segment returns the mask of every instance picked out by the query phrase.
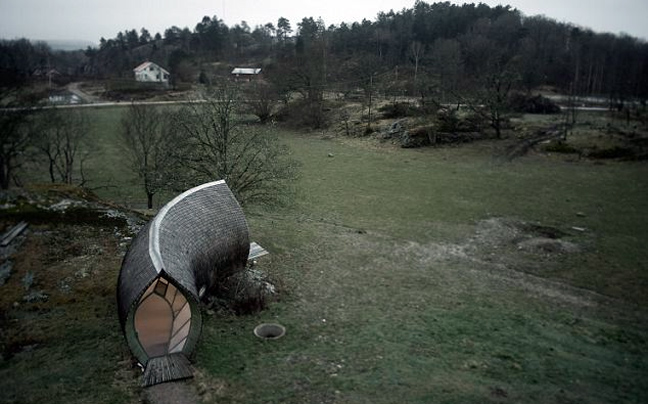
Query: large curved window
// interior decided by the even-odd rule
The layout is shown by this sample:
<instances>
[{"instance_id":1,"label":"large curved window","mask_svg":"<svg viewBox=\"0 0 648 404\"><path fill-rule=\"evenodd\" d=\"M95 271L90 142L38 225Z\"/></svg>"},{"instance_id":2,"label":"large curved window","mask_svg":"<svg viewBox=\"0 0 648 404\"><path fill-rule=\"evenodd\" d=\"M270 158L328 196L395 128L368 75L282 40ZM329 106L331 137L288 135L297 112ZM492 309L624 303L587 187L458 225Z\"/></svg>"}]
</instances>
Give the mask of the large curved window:
<instances>
[{"instance_id":1,"label":"large curved window","mask_svg":"<svg viewBox=\"0 0 648 404\"><path fill-rule=\"evenodd\" d=\"M164 278L159 278L151 284L140 300L135 315L135 328L140 342L149 357L163 356L170 353L181 352L184 347L189 332L191 320L191 311L190 306L182 292Z\"/></svg>"}]
</instances>

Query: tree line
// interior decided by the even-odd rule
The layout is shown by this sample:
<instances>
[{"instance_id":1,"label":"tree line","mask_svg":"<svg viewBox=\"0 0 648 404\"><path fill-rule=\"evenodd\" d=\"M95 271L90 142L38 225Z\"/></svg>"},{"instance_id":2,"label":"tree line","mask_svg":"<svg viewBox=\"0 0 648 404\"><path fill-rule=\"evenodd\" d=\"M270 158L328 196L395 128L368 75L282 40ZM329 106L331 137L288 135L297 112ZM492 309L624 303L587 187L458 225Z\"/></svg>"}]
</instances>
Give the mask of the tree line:
<instances>
[{"instance_id":1,"label":"tree line","mask_svg":"<svg viewBox=\"0 0 648 404\"><path fill-rule=\"evenodd\" d=\"M52 68L67 78L98 79L126 77L132 79L132 68L147 59L158 63L170 70L174 85L179 82L216 84L235 66L262 67L266 80L246 85L244 99L248 112L254 113L262 123L283 113L314 128L326 125L327 96L360 97L367 108L367 132L371 131L373 96L417 97L421 110L437 111L442 104L457 103L467 105L500 136L511 97L545 86L571 96L590 95L607 97L614 105L648 98L648 43L630 36L600 33L540 16L528 17L508 6L416 2L412 8L379 13L374 20L326 26L324 20L307 17L293 25L286 17L252 28L245 22L229 27L216 16L203 18L193 29L172 27L153 35L145 28L120 32L112 39L101 38L99 47L75 52L55 52L45 44L24 40L0 41L0 100L4 108L35 104L32 94L19 90L23 84L37 77L52 79ZM123 125L124 144L130 147L134 170L141 179L150 205L158 189L187 185L177 173L191 173L196 178L223 178L240 183L240 196L255 199L252 190L262 190L255 182L268 173L261 161L275 159L269 155L236 168L225 162L233 155L238 162L246 161L233 150L253 150L251 144L264 144L266 138L247 130L248 135L239 135L237 120L208 120L214 117L230 116L238 107L222 111L235 98L222 92L181 111L195 122L184 121L181 114L164 116L133 107ZM76 145L84 131L84 118L0 108L0 186L8 187L25 156L25 150L39 150L47 164L51 181L75 182L74 167L81 169L85 156ZM47 124L38 130L39 136L30 136L34 114ZM163 172L158 167L174 167L180 161L183 169ZM183 142L168 140L173 133L181 133ZM276 172L265 179L281 177Z\"/></svg>"},{"instance_id":2,"label":"tree line","mask_svg":"<svg viewBox=\"0 0 648 404\"><path fill-rule=\"evenodd\" d=\"M385 91L413 93L434 92L435 96L449 99L459 94L470 94L483 87L493 74L510 73L518 89L528 90L544 85L580 95L602 95L614 100L645 99L648 95L648 43L630 36L600 33L540 16L526 16L509 6L492 7L482 4L428 3L418 0L412 8L379 13L374 20L327 26L321 19L306 17L294 25L285 18L252 28L244 21L229 28L218 16L205 17L192 29L173 26L160 33L152 34L145 28L124 31L109 39L101 38L99 48L89 48L82 52L53 52L44 44L31 44L24 40L0 42L0 69L3 79L21 78L48 66L86 77L131 77L133 67L148 59L165 66L178 81L209 80L213 63L220 62L228 68L234 65L261 65L270 76L290 78L291 82L282 84L314 95L312 89L326 85L353 86L377 73L390 73L384 81L393 84Z\"/></svg>"}]
</instances>

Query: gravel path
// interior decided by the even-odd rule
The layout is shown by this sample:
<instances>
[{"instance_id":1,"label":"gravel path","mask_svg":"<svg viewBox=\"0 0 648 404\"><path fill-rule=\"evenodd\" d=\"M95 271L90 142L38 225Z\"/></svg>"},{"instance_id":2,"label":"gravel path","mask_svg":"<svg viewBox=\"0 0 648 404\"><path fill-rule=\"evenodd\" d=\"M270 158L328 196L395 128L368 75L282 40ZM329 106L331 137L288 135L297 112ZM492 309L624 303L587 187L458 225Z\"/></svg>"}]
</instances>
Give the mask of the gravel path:
<instances>
[{"instance_id":1,"label":"gravel path","mask_svg":"<svg viewBox=\"0 0 648 404\"><path fill-rule=\"evenodd\" d=\"M151 404L196 404L200 401L194 386L184 381L179 381L177 382L172 382L164 383L149 387L144 389L144 402Z\"/></svg>"}]
</instances>

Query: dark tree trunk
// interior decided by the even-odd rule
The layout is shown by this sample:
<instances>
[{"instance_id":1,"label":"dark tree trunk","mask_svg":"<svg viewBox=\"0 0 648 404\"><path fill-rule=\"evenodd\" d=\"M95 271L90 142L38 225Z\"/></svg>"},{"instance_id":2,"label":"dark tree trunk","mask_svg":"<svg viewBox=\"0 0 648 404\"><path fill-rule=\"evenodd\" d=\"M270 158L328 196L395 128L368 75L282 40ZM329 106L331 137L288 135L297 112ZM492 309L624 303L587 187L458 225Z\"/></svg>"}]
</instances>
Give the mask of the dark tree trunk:
<instances>
[{"instance_id":1,"label":"dark tree trunk","mask_svg":"<svg viewBox=\"0 0 648 404\"><path fill-rule=\"evenodd\" d=\"M154 194L153 193L147 192L147 205L148 209L152 209L153 207L153 198Z\"/></svg>"},{"instance_id":2,"label":"dark tree trunk","mask_svg":"<svg viewBox=\"0 0 648 404\"><path fill-rule=\"evenodd\" d=\"M0 159L0 189L5 190L9 188L10 180L10 168L7 164L6 166L4 159Z\"/></svg>"},{"instance_id":3,"label":"dark tree trunk","mask_svg":"<svg viewBox=\"0 0 648 404\"><path fill-rule=\"evenodd\" d=\"M54 173L54 161L51 159L50 158L49 165L49 170L50 178L52 183L55 183L56 181Z\"/></svg>"},{"instance_id":4,"label":"dark tree trunk","mask_svg":"<svg viewBox=\"0 0 648 404\"><path fill-rule=\"evenodd\" d=\"M499 111L495 111L494 116L492 118L492 124L491 126L495 129L496 137L497 139L501 139L501 117Z\"/></svg>"}]
</instances>

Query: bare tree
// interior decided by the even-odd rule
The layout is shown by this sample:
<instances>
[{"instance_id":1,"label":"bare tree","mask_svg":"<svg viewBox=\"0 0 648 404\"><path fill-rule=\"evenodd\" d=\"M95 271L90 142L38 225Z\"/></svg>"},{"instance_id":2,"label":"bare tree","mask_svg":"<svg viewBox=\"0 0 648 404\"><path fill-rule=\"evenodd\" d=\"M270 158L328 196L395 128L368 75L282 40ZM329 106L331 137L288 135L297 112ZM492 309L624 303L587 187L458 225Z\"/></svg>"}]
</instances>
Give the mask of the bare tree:
<instances>
[{"instance_id":1,"label":"bare tree","mask_svg":"<svg viewBox=\"0 0 648 404\"><path fill-rule=\"evenodd\" d=\"M121 135L132 168L141 180L147 199L147 208L152 209L154 195L169 184L173 155L172 131L168 124L169 121L159 109L153 106L133 103L123 117L121 123L122 130Z\"/></svg>"},{"instance_id":2,"label":"bare tree","mask_svg":"<svg viewBox=\"0 0 648 404\"><path fill-rule=\"evenodd\" d=\"M22 162L21 156L28 145L29 139L28 132L25 127L26 120L24 111L10 111L2 110L0 113L0 189L8 189L15 174L15 170L19 168Z\"/></svg>"},{"instance_id":3,"label":"bare tree","mask_svg":"<svg viewBox=\"0 0 648 404\"><path fill-rule=\"evenodd\" d=\"M15 80L10 83L5 83L0 90L0 189L9 189L12 180L16 182L16 172L21 166L24 160L25 152L29 145L30 141L30 134L33 121L30 117L34 113L35 103L31 100L24 97L20 88L21 80Z\"/></svg>"},{"instance_id":4,"label":"bare tree","mask_svg":"<svg viewBox=\"0 0 648 404\"><path fill-rule=\"evenodd\" d=\"M64 110L51 109L41 113L38 117L38 132L36 138L35 147L47 158L49 178L53 183L57 181L68 184L73 184L75 179L75 164L78 165L80 178L78 184L83 185L85 181L83 174L83 162L88 155L87 142L89 127L87 117L79 110Z\"/></svg>"},{"instance_id":5,"label":"bare tree","mask_svg":"<svg viewBox=\"0 0 648 404\"><path fill-rule=\"evenodd\" d=\"M363 89L365 94L363 105L367 105L367 125L365 129L365 133L368 134L372 132L371 126L373 118L372 113L374 96L376 91L375 84L376 77L380 70L382 63L378 57L372 54L361 55L361 56L358 60L354 69L356 77L357 77L361 80L360 85Z\"/></svg>"},{"instance_id":6,"label":"bare tree","mask_svg":"<svg viewBox=\"0 0 648 404\"><path fill-rule=\"evenodd\" d=\"M458 98L464 102L477 114L489 122L499 140L502 136L502 129L508 118L510 111L510 94L518 88L521 81L520 68L520 60L518 56L504 50L498 49L495 43L484 39L479 45L484 53L489 54L489 60L484 65L480 73L473 84L476 88L470 100L459 96Z\"/></svg>"},{"instance_id":7,"label":"bare tree","mask_svg":"<svg viewBox=\"0 0 648 404\"><path fill-rule=\"evenodd\" d=\"M566 111L565 111L562 124L563 140L567 140L568 134L572 132L577 120L577 111L578 97L576 92L574 82L570 83L569 95L568 95Z\"/></svg>"},{"instance_id":8,"label":"bare tree","mask_svg":"<svg viewBox=\"0 0 648 404\"><path fill-rule=\"evenodd\" d=\"M487 76L486 81L481 96L481 103L485 106L490 125L495 131L496 136L499 140L501 137L502 126L507 119L506 113L509 112L509 97L518 77L517 73L507 68L496 71Z\"/></svg>"},{"instance_id":9,"label":"bare tree","mask_svg":"<svg viewBox=\"0 0 648 404\"><path fill-rule=\"evenodd\" d=\"M415 41L411 43L409 48L411 57L414 64L414 88L417 84L417 79L419 64L422 58L425 48L421 42Z\"/></svg>"},{"instance_id":10,"label":"bare tree","mask_svg":"<svg viewBox=\"0 0 648 404\"><path fill-rule=\"evenodd\" d=\"M261 81L256 81L248 86L245 91L246 95L246 99L245 103L249 111L253 114L257 116L262 124L265 124L273 115L277 106L278 98L279 98L278 93L272 85Z\"/></svg>"},{"instance_id":11,"label":"bare tree","mask_svg":"<svg viewBox=\"0 0 648 404\"><path fill-rule=\"evenodd\" d=\"M217 89L202 102L193 102L175 114L174 119L176 128L186 140L179 155L181 164L190 170L193 182L223 179L242 203L260 202L269 203L280 201L285 194L287 185L296 175L296 162L289 158L288 151L268 129L243 124L237 113L239 106L237 90L232 87L224 86Z\"/></svg>"}]
</instances>

